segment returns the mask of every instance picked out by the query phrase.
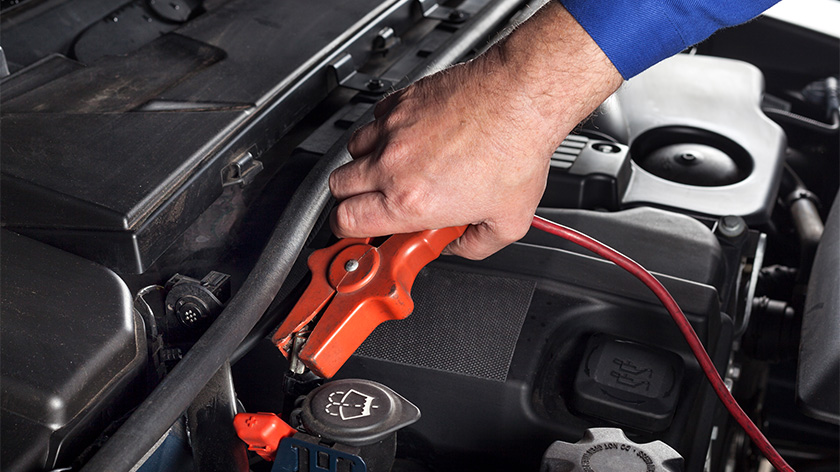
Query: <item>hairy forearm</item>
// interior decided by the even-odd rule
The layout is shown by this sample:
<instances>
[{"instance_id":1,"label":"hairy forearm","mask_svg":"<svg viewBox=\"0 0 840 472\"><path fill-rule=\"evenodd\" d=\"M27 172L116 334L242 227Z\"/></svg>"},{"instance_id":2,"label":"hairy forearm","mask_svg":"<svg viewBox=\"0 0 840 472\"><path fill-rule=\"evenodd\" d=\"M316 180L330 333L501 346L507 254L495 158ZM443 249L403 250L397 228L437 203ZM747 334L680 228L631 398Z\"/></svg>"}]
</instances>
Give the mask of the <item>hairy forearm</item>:
<instances>
[{"instance_id":1,"label":"hairy forearm","mask_svg":"<svg viewBox=\"0 0 840 472\"><path fill-rule=\"evenodd\" d=\"M468 224L470 228L448 248L451 252L470 258L483 258L524 235L544 190L551 156L566 134L622 83L620 75L588 35L558 3L549 3L513 32L476 59L425 78L389 96L376 106L376 120L359 129L347 147L355 161L335 171L329 180L332 193L340 201L330 219L334 232L341 237L373 236Z\"/></svg>"},{"instance_id":2,"label":"hairy forearm","mask_svg":"<svg viewBox=\"0 0 840 472\"><path fill-rule=\"evenodd\" d=\"M587 33L558 2L552 1L547 4L531 18L487 53L498 56L503 68L509 72L512 86L534 111L542 116L546 121L558 124L553 140L559 143L568 131L585 118L621 85L623 79L611 62Z\"/></svg>"}]
</instances>

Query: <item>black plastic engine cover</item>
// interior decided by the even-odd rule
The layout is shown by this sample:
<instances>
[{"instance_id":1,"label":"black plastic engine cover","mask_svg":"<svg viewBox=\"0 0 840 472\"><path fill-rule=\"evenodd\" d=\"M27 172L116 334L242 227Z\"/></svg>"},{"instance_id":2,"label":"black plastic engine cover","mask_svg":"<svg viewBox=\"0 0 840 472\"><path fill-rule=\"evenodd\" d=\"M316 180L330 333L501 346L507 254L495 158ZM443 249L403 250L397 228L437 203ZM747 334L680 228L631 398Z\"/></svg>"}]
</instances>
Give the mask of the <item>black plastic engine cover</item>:
<instances>
[{"instance_id":1,"label":"black plastic engine cover","mask_svg":"<svg viewBox=\"0 0 840 472\"><path fill-rule=\"evenodd\" d=\"M840 196L833 203L817 253L808 286L805 311L803 316L796 391L798 401L803 409L813 417L840 425L840 351Z\"/></svg>"},{"instance_id":2,"label":"black plastic engine cover","mask_svg":"<svg viewBox=\"0 0 840 472\"><path fill-rule=\"evenodd\" d=\"M124 282L108 269L81 258L2 229L2 263L0 270L2 285L2 329L0 335L2 410L0 421L3 445L0 466L4 471L43 470L71 460L111 422L117 419L131 397L125 390L142 369L146 358L146 343L142 322L134 312L132 298Z\"/></svg>"},{"instance_id":3,"label":"black plastic engine cover","mask_svg":"<svg viewBox=\"0 0 840 472\"><path fill-rule=\"evenodd\" d=\"M474 263L446 257L423 270L414 285L415 312L405 320L381 324L337 375L372 379L395 388L424 413L419 421L400 433L419 462L432 457L434 470L538 470L540 455L554 440L577 441L588 427L619 426L636 442L663 440L685 456L688 471L702 471L713 425L714 410L721 408L673 321L650 292L632 276L606 261L564 250L518 243L483 261ZM575 389L575 378L584 360L586 343L597 334L657 348L665 362L681 364L683 370L672 419L663 416L656 433L650 432L650 425L629 417L618 423L592 416L575 409L582 394ZM665 275L657 275L680 304L717 365L725 366L731 345L732 321L720 311L717 290L709 285Z\"/></svg>"},{"instance_id":4,"label":"black plastic engine cover","mask_svg":"<svg viewBox=\"0 0 840 472\"><path fill-rule=\"evenodd\" d=\"M620 252L635 260L651 271L693 281L714 287L720 292L724 292L725 276L725 258L720 244L710 229L696 219L676 213L648 207L641 207L615 212L603 212L563 209L539 209L538 214L550 220L576 229L614 248L620 248ZM592 255L588 251L570 242L537 230L531 230L522 241Z\"/></svg>"},{"instance_id":5,"label":"black plastic engine cover","mask_svg":"<svg viewBox=\"0 0 840 472\"><path fill-rule=\"evenodd\" d=\"M222 192L225 168L250 152L255 159L324 98L336 84L329 63L349 53L357 66L364 62L376 34L385 24L399 33L415 22L409 0L355 0L330 3L329 9L312 2L265 2L261 0L241 0L225 3L126 55L104 56L84 66L56 55L6 78L15 95L4 94L2 112L2 223L6 228L85 257L124 273L142 273Z\"/></svg>"}]
</instances>

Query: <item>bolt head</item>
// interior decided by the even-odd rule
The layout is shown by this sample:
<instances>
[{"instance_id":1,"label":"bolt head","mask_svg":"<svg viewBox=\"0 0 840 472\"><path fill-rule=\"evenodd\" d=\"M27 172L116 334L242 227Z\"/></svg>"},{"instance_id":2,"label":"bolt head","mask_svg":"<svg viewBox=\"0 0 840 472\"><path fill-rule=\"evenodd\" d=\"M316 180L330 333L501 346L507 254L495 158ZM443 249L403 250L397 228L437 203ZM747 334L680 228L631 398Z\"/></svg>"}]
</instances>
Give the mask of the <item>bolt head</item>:
<instances>
[{"instance_id":1,"label":"bolt head","mask_svg":"<svg viewBox=\"0 0 840 472\"><path fill-rule=\"evenodd\" d=\"M384 87L384 83L382 80L378 79L372 79L368 81L367 85L366 85L369 90L373 91L382 89Z\"/></svg>"},{"instance_id":2,"label":"bolt head","mask_svg":"<svg viewBox=\"0 0 840 472\"><path fill-rule=\"evenodd\" d=\"M620 148L614 144L608 143L597 143L592 145L592 148L600 152L607 154L614 154L620 152Z\"/></svg>"},{"instance_id":3,"label":"bolt head","mask_svg":"<svg viewBox=\"0 0 840 472\"><path fill-rule=\"evenodd\" d=\"M352 272L356 271L359 267L359 263L358 260L354 259L349 259L345 264L345 270L348 272Z\"/></svg>"},{"instance_id":4,"label":"bolt head","mask_svg":"<svg viewBox=\"0 0 840 472\"><path fill-rule=\"evenodd\" d=\"M456 21L463 20L465 16L464 12L461 11L456 9L451 11L448 16L449 20L454 21Z\"/></svg>"},{"instance_id":5,"label":"bolt head","mask_svg":"<svg viewBox=\"0 0 840 472\"><path fill-rule=\"evenodd\" d=\"M746 232L748 228L747 224L741 217L734 215L728 215L719 219L718 226L718 230L720 234L728 238L737 238Z\"/></svg>"}]
</instances>

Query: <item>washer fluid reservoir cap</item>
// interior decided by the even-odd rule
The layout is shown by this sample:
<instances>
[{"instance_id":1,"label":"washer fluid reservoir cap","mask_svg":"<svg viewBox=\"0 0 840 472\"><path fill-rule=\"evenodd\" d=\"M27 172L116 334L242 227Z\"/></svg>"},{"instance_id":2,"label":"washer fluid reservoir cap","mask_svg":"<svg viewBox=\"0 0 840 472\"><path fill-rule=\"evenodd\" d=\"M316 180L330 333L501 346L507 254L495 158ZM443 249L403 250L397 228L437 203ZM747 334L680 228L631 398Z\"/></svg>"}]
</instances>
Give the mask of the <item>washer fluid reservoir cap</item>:
<instances>
[{"instance_id":1,"label":"washer fluid reservoir cap","mask_svg":"<svg viewBox=\"0 0 840 472\"><path fill-rule=\"evenodd\" d=\"M683 458L673 449L662 441L638 444L628 439L620 428L592 428L587 430L583 438L575 444L557 441L549 447L543 457L540 472L657 472L661 471L678 472L683 470Z\"/></svg>"},{"instance_id":2,"label":"washer fluid reservoir cap","mask_svg":"<svg viewBox=\"0 0 840 472\"><path fill-rule=\"evenodd\" d=\"M410 402L386 386L372 381L359 379L343 379L329 382L314 390L306 397L303 404L300 418L307 431L328 440L353 446L362 446L375 443L384 439L398 430L417 421L420 417L420 410Z\"/></svg>"}]
</instances>

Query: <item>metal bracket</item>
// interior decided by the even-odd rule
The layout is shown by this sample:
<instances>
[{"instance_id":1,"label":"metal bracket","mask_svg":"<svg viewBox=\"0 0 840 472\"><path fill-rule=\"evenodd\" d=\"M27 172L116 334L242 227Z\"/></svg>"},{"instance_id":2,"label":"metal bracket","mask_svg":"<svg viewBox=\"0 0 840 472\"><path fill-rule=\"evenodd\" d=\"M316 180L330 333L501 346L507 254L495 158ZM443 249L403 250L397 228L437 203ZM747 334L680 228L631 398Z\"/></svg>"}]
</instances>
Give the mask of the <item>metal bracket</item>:
<instances>
[{"instance_id":1,"label":"metal bracket","mask_svg":"<svg viewBox=\"0 0 840 472\"><path fill-rule=\"evenodd\" d=\"M386 26L379 31L373 41L373 52L383 53L386 52L401 43L401 38L397 36L393 28Z\"/></svg>"},{"instance_id":2,"label":"metal bracket","mask_svg":"<svg viewBox=\"0 0 840 472\"><path fill-rule=\"evenodd\" d=\"M454 8L442 6L436 2L438 0L416 0L416 2L420 7L423 18L439 20L452 23L462 23L469 18L469 14L461 10Z\"/></svg>"},{"instance_id":3,"label":"metal bracket","mask_svg":"<svg viewBox=\"0 0 840 472\"><path fill-rule=\"evenodd\" d=\"M259 172L263 170L264 166L260 161L254 158L251 152L247 152L236 160L221 170L222 186L225 187L236 185L243 187L251 183Z\"/></svg>"},{"instance_id":4,"label":"metal bracket","mask_svg":"<svg viewBox=\"0 0 840 472\"><path fill-rule=\"evenodd\" d=\"M4 51L0 46L0 78L4 78L10 75L10 73Z\"/></svg>"},{"instance_id":5,"label":"metal bracket","mask_svg":"<svg viewBox=\"0 0 840 472\"><path fill-rule=\"evenodd\" d=\"M369 93L383 93L392 87L393 83L388 80L361 73L357 71L351 54L347 53L332 63L329 67L335 75L336 80L340 86Z\"/></svg>"}]
</instances>

